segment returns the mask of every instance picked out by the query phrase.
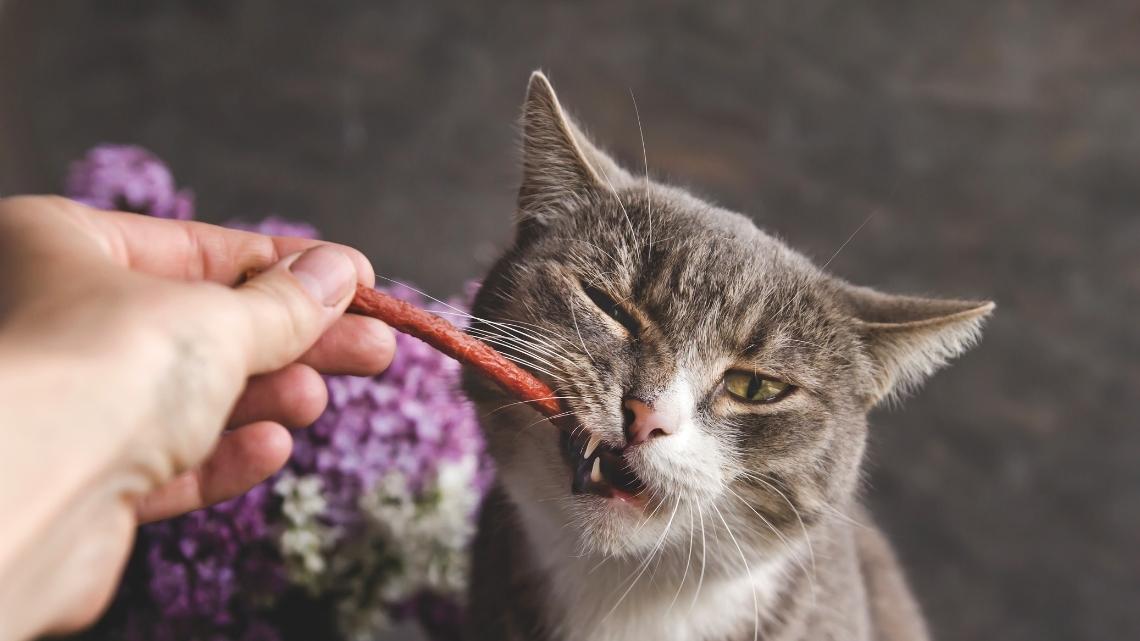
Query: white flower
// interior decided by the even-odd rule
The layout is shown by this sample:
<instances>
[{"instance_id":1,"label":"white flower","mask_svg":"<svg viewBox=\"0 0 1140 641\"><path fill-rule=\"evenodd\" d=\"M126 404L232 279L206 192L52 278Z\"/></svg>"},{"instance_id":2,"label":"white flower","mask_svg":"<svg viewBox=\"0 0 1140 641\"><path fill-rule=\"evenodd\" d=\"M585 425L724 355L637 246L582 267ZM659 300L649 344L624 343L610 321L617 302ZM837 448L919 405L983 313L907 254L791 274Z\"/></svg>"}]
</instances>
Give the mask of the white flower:
<instances>
[{"instance_id":1,"label":"white flower","mask_svg":"<svg viewBox=\"0 0 1140 641\"><path fill-rule=\"evenodd\" d=\"M343 596L338 603L339 626L348 639L372 639L387 621L384 611L385 605L403 601L425 590L446 594L461 594L466 588L468 561L467 547L474 533L472 518L480 496L474 485L479 460L473 455L459 461L441 462L434 477L419 492L413 493L405 476L397 471L389 472L360 498L358 505L366 520L364 532L352 541L342 542L333 560L336 588Z\"/></svg>"},{"instance_id":2,"label":"white flower","mask_svg":"<svg viewBox=\"0 0 1140 641\"><path fill-rule=\"evenodd\" d=\"M293 524L302 524L320 515L326 509L327 504L321 492L323 483L321 477L314 475L298 477L286 472L277 482L274 487L274 492L283 497L282 511Z\"/></svg>"},{"instance_id":3,"label":"white flower","mask_svg":"<svg viewBox=\"0 0 1140 641\"><path fill-rule=\"evenodd\" d=\"M321 593L327 583L326 576L328 565L326 555L335 542L337 532L317 520L328 506L322 494L322 479L315 475L299 477L286 473L274 484L274 491L282 497L282 511L287 518L287 523L280 536L279 547L291 579L316 594Z\"/></svg>"}]
</instances>

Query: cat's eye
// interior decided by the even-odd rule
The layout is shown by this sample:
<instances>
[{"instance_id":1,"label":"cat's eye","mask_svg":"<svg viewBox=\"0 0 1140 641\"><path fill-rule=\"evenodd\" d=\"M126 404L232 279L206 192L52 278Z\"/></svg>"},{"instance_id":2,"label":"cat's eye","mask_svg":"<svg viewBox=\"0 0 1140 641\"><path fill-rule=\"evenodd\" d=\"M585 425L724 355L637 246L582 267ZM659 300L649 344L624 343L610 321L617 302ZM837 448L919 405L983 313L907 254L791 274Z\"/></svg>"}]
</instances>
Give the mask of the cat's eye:
<instances>
[{"instance_id":1,"label":"cat's eye","mask_svg":"<svg viewBox=\"0 0 1140 641\"><path fill-rule=\"evenodd\" d=\"M764 377L754 372L734 370L727 373L724 377L724 387L732 396L742 401L750 403L770 403L782 399L795 388L791 385L784 382Z\"/></svg>"},{"instance_id":2,"label":"cat's eye","mask_svg":"<svg viewBox=\"0 0 1140 641\"><path fill-rule=\"evenodd\" d=\"M583 290L587 296L594 304L599 309L608 316L622 325L633 335L636 335L639 329L639 323L614 300L598 288L582 283Z\"/></svg>"}]
</instances>

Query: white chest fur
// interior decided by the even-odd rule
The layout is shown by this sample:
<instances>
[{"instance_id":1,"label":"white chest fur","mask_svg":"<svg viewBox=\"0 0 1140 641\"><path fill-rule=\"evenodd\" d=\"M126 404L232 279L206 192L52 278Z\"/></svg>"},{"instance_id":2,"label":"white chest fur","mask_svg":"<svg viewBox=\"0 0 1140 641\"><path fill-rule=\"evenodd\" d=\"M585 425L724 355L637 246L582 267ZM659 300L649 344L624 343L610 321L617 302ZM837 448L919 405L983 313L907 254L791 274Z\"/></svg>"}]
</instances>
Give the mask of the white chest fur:
<instances>
[{"instance_id":1,"label":"white chest fur","mask_svg":"<svg viewBox=\"0 0 1140 641\"><path fill-rule=\"evenodd\" d=\"M624 641L632 639L659 639L665 641L690 641L731 638L752 639L759 618L774 605L788 561L784 559L752 560L747 571L740 562L732 565L716 563L712 557L705 560L709 565L701 578L699 553L694 557L674 557L651 562L634 584L634 577L640 570L639 564L608 562L598 566L598 559L572 558L548 566L558 637L570 641Z\"/></svg>"}]
</instances>

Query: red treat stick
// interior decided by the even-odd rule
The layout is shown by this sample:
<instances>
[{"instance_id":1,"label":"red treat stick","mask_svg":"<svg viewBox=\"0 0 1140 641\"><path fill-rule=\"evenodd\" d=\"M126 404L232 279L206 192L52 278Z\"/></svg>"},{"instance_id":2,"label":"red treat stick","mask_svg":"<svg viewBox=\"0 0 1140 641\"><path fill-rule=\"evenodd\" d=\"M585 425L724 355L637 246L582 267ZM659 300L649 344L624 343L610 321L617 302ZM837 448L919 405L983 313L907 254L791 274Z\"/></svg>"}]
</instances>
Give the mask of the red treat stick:
<instances>
[{"instance_id":1,"label":"red treat stick","mask_svg":"<svg viewBox=\"0 0 1140 641\"><path fill-rule=\"evenodd\" d=\"M444 354L476 369L517 398L549 417L562 412L554 393L545 383L507 359L487 344L469 335L442 318L389 295L358 284L348 312L369 316L383 321L393 328L417 338Z\"/></svg>"}]
</instances>

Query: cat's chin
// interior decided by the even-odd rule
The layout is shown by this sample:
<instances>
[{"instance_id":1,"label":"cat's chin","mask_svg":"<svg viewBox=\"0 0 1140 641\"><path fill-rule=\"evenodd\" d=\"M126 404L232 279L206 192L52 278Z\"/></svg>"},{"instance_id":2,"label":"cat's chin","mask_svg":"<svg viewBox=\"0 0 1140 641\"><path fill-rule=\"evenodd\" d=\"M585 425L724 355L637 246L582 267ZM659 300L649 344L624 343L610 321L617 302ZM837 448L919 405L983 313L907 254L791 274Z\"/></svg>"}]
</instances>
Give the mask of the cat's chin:
<instances>
[{"instance_id":1,"label":"cat's chin","mask_svg":"<svg viewBox=\"0 0 1140 641\"><path fill-rule=\"evenodd\" d=\"M618 499L588 495L580 495L575 498L576 522L579 526L579 536L582 550L588 554L610 557L642 557L659 543L662 525L648 515L654 511L647 500L642 499L632 502Z\"/></svg>"}]
</instances>

